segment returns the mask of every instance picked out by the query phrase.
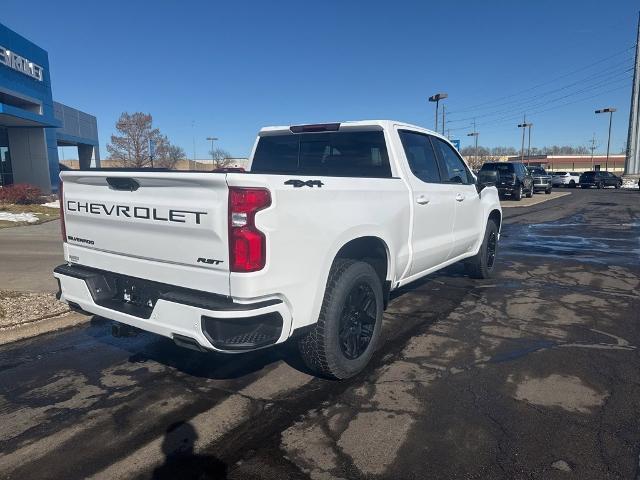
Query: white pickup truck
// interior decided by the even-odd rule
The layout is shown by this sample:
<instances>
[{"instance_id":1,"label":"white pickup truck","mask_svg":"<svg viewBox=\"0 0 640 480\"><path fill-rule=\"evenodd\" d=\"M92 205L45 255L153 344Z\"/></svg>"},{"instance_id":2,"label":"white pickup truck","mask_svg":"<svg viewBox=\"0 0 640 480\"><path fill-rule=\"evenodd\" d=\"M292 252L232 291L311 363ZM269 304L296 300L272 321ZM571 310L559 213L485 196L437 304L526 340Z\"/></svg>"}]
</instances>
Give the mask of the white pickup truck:
<instances>
[{"instance_id":1,"label":"white pickup truck","mask_svg":"<svg viewBox=\"0 0 640 480\"><path fill-rule=\"evenodd\" d=\"M173 339L179 345L206 351L234 353L275 345L294 337L308 366L320 375L341 379L355 375L367 365L379 341L383 311L391 291L462 259L472 277L488 278L494 267L502 215L497 191L490 182L479 182L451 144L444 137L423 128L392 121L362 121L263 128L255 143L247 172L191 172L144 169L62 171L61 200L65 263L54 270L60 285L60 298L76 308Z\"/></svg>"}]
</instances>

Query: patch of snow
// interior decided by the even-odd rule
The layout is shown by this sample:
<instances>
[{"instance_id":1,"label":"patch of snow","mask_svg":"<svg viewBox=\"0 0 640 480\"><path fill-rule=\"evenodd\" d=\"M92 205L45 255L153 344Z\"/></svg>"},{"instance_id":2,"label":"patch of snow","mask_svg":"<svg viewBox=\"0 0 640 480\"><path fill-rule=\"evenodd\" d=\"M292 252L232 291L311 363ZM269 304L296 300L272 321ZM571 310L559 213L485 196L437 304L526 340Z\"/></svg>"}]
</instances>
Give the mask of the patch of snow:
<instances>
[{"instance_id":1,"label":"patch of snow","mask_svg":"<svg viewBox=\"0 0 640 480\"><path fill-rule=\"evenodd\" d=\"M60 208L60 205L58 200L55 200L55 201L47 203L42 204L43 207L56 208L56 209Z\"/></svg>"},{"instance_id":2,"label":"patch of snow","mask_svg":"<svg viewBox=\"0 0 640 480\"><path fill-rule=\"evenodd\" d=\"M38 221L38 217L34 214L30 213L19 213L19 214L7 212L0 212L0 221L20 222L24 222L33 223Z\"/></svg>"}]
</instances>

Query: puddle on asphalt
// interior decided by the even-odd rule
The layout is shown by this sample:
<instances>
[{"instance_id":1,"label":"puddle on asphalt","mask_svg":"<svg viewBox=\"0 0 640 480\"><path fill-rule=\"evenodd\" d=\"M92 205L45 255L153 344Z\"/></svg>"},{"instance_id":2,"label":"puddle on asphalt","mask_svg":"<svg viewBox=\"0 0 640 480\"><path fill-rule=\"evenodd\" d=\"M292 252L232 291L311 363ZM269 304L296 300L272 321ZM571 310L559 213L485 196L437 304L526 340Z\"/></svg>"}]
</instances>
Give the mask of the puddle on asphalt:
<instances>
[{"instance_id":1,"label":"puddle on asphalt","mask_svg":"<svg viewBox=\"0 0 640 480\"><path fill-rule=\"evenodd\" d=\"M628 223L587 223L582 215L576 215L562 221L538 224L523 225L517 224L505 225L501 237L501 253L517 255L543 256L549 258L559 258L563 259L578 257L584 261L608 264L620 262L623 256L626 263L631 255L636 258L640 257L640 221Z\"/></svg>"}]
</instances>

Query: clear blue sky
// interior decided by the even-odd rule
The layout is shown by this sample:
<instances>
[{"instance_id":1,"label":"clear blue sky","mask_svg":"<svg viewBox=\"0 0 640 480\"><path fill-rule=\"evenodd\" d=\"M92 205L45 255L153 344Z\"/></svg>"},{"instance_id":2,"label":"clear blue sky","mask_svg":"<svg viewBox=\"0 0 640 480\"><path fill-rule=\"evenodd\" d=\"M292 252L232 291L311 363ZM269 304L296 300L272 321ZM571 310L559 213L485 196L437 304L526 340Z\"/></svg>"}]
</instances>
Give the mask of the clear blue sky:
<instances>
[{"instance_id":1,"label":"clear blue sky","mask_svg":"<svg viewBox=\"0 0 640 480\"><path fill-rule=\"evenodd\" d=\"M534 123L533 145L568 144L585 145L595 131L601 151L606 148L607 116L594 114L593 109L612 105L619 109L614 116L612 150L620 150L626 138L631 80L624 70L631 65L636 26L639 3L633 0L539 0L531 2L501 1L301 1L250 2L236 1L79 1L3 0L0 21L49 51L54 99L97 116L103 158L115 122L122 110L151 112L156 126L192 157L194 136L198 159L207 155L209 134L220 138L220 145L236 156L248 155L257 130L264 125L372 118L392 118L433 128L433 104L428 104L425 97L440 90L448 93L452 133L469 145L469 118L476 116L481 144L520 146L517 116L529 109L528 119ZM612 58L557 80L563 75L615 54ZM486 101L494 101L470 111L463 110ZM545 82L551 83L523 93L518 92ZM571 101L575 103L542 112Z\"/></svg>"}]
</instances>

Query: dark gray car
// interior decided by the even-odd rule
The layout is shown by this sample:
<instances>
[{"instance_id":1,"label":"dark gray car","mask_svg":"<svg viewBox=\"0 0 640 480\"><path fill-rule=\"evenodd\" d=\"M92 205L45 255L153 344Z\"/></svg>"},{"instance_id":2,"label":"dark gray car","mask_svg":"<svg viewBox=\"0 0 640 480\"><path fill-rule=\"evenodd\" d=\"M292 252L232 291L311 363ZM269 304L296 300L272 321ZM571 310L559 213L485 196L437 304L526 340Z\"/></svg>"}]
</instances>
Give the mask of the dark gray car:
<instances>
[{"instance_id":1,"label":"dark gray car","mask_svg":"<svg viewBox=\"0 0 640 480\"><path fill-rule=\"evenodd\" d=\"M552 190L552 176L546 172L544 168L540 166L528 166L527 169L533 179L533 183L534 191L543 191L547 194L550 194Z\"/></svg>"}]
</instances>

